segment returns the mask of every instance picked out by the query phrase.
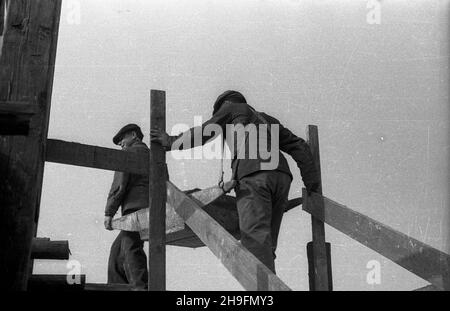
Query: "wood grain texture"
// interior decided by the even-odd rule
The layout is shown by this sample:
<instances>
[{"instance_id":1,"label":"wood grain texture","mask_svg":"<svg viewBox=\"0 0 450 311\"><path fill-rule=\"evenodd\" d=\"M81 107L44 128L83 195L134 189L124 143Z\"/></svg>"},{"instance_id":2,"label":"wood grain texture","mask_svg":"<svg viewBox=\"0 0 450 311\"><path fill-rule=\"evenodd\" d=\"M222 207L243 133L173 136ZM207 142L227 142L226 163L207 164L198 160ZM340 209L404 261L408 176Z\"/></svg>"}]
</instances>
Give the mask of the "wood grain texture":
<instances>
[{"instance_id":1,"label":"wood grain texture","mask_svg":"<svg viewBox=\"0 0 450 311\"><path fill-rule=\"evenodd\" d=\"M163 147L159 144L152 142L150 147L149 168L149 203L150 201L149 215L149 283L148 287L149 291L162 291L166 290L166 247L165 243L166 227L166 183L167 179L166 160L166 152ZM158 128L165 132L166 129L166 97L164 91L155 90L151 90L150 99L150 128Z\"/></svg>"},{"instance_id":2,"label":"wood grain texture","mask_svg":"<svg viewBox=\"0 0 450 311\"><path fill-rule=\"evenodd\" d=\"M72 142L68 142L60 140L47 139L46 161L51 162L100 169L106 170L127 172L137 174L148 175L149 171L148 163L150 158L147 152L137 153L120 150L89 145Z\"/></svg>"},{"instance_id":3,"label":"wood grain texture","mask_svg":"<svg viewBox=\"0 0 450 311\"><path fill-rule=\"evenodd\" d=\"M177 213L184 219L186 223L192 230L222 263L226 268L246 290L267 290L288 291L291 289L245 248L228 232L216 221L202 209L196 201L184 193L170 182L166 182L168 191L167 202L172 205Z\"/></svg>"},{"instance_id":4,"label":"wood grain texture","mask_svg":"<svg viewBox=\"0 0 450 311\"><path fill-rule=\"evenodd\" d=\"M25 290L28 283L32 239L36 232L42 183L50 106L61 4L61 0L16 0L7 2L7 12L0 53L0 102L21 102L34 103L37 113L31 118L28 136L0 136L0 205L0 267L1 289Z\"/></svg>"},{"instance_id":5,"label":"wood grain texture","mask_svg":"<svg viewBox=\"0 0 450 311\"><path fill-rule=\"evenodd\" d=\"M428 281L433 285L441 289L450 290L450 257L449 255L383 224L379 222L318 194L315 194L305 199L303 209L331 226L411 272L420 277ZM318 211L317 206L323 205L323 213Z\"/></svg>"},{"instance_id":6,"label":"wood grain texture","mask_svg":"<svg viewBox=\"0 0 450 311\"><path fill-rule=\"evenodd\" d=\"M310 271L314 271L314 273L309 275L314 279L310 279L310 285L314 285L309 290L322 291L327 291L332 289L332 280L330 279L331 273L331 258L327 258L327 254L325 240L325 229L323 221L319 217L311 216L312 232L312 242L313 260L311 261L312 267L310 267ZM319 138L317 126L309 125L307 129L307 135L308 139L307 141L311 150L315 164L319 172L321 180L320 150L319 149ZM318 194L322 194L322 183L320 180L320 186L317 190ZM321 205L316 206L319 214L322 209ZM304 191L303 196L304 197L308 194Z\"/></svg>"},{"instance_id":7,"label":"wood grain texture","mask_svg":"<svg viewBox=\"0 0 450 311\"><path fill-rule=\"evenodd\" d=\"M48 238L34 238L32 244L31 259L48 259L65 260L69 259L70 253L69 245L68 241L52 241Z\"/></svg>"}]
</instances>

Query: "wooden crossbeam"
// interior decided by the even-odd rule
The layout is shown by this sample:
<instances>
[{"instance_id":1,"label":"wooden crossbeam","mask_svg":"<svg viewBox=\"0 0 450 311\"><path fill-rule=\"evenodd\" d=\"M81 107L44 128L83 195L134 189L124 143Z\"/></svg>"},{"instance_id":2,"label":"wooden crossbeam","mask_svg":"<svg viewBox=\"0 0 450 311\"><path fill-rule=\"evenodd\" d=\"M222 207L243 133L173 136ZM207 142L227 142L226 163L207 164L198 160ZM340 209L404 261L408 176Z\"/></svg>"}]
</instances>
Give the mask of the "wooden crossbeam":
<instances>
[{"instance_id":1,"label":"wooden crossbeam","mask_svg":"<svg viewBox=\"0 0 450 311\"><path fill-rule=\"evenodd\" d=\"M149 163L148 153L135 153L114 149L63 141L61 140L48 139L47 142L46 161L51 162L79 166L107 170L127 172L137 174L148 175L149 169L148 163Z\"/></svg>"},{"instance_id":2,"label":"wooden crossbeam","mask_svg":"<svg viewBox=\"0 0 450 311\"><path fill-rule=\"evenodd\" d=\"M203 210L199 206L194 199L185 194L170 182L167 182L167 192L168 190L167 202L172 205L177 213L183 218L186 223L205 244L244 288L244 289L253 291L258 290L269 290L288 291L291 289L244 247L228 232Z\"/></svg>"},{"instance_id":3,"label":"wooden crossbeam","mask_svg":"<svg viewBox=\"0 0 450 311\"><path fill-rule=\"evenodd\" d=\"M305 189L303 189L303 210L317 217L329 225L387 258L409 271L422 278L428 281L433 285L441 289L450 290L450 256L447 254L402 233L381 223L318 194L313 194L308 197ZM323 205L324 209L323 213L318 212L316 206Z\"/></svg>"},{"instance_id":4,"label":"wooden crossbeam","mask_svg":"<svg viewBox=\"0 0 450 311\"><path fill-rule=\"evenodd\" d=\"M65 260L69 259L70 254L69 245L68 241L52 241L48 238L34 238L32 244L31 259L50 259Z\"/></svg>"}]
</instances>

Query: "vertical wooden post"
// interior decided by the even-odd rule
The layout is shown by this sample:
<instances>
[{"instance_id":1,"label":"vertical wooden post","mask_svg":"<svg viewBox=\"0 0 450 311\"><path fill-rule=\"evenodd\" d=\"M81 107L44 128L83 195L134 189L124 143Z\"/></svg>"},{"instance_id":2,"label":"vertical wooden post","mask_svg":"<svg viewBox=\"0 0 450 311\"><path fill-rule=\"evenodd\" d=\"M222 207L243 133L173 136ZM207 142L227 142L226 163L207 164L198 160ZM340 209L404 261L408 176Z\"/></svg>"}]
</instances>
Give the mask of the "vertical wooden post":
<instances>
[{"instance_id":1,"label":"vertical wooden post","mask_svg":"<svg viewBox=\"0 0 450 311\"><path fill-rule=\"evenodd\" d=\"M149 214L149 285L148 289L152 291L162 291L166 290L166 260L165 237L166 225L165 227L167 194L166 185L167 178L166 171L166 157L164 148L160 145L156 143L151 143L149 165L149 196L150 207ZM150 125L151 128L158 128L164 131L166 130L166 107L165 91L151 90Z\"/></svg>"},{"instance_id":2,"label":"vertical wooden post","mask_svg":"<svg viewBox=\"0 0 450 311\"><path fill-rule=\"evenodd\" d=\"M325 231L324 222L313 216L311 216L312 224L312 247L308 248L309 252L309 257L313 258L310 262L310 271L314 273L310 273L310 290L325 291L332 290L331 269L331 258L328 258L330 254L327 250L325 240ZM317 126L309 125L307 129L308 142L316 165L319 171L320 177L321 180L321 169L320 160L319 143L318 130ZM323 204L314 207L317 209L323 213ZM317 192L322 195L322 183L320 180L320 186ZM308 204L312 200L307 200Z\"/></svg>"},{"instance_id":3,"label":"vertical wooden post","mask_svg":"<svg viewBox=\"0 0 450 311\"><path fill-rule=\"evenodd\" d=\"M0 102L26 102L37 107L37 112L31 119L29 136L0 136L0 285L0 289L15 290L26 290L30 268L31 245L37 223L45 158L45 154L56 51L61 5L61 0L16 0L12 1L1 1L8 11L6 15L2 15L6 22L0 41Z\"/></svg>"}]
</instances>

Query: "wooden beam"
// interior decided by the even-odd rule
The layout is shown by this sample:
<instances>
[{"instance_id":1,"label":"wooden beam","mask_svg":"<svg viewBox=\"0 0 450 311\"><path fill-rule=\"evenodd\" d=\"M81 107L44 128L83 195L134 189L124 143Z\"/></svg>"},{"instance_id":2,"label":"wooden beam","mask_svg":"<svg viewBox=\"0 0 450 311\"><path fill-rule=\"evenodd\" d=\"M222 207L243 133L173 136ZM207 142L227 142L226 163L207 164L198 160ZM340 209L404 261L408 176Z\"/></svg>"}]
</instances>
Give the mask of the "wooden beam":
<instances>
[{"instance_id":1,"label":"wooden beam","mask_svg":"<svg viewBox=\"0 0 450 311\"><path fill-rule=\"evenodd\" d=\"M79 166L115 171L121 171L136 174L143 174L148 175L149 170L148 163L148 154L144 153L137 153L114 149L63 141L60 140L48 139L47 144L46 161L51 162Z\"/></svg>"},{"instance_id":2,"label":"wooden beam","mask_svg":"<svg viewBox=\"0 0 450 311\"><path fill-rule=\"evenodd\" d=\"M221 262L246 290L279 290L288 291L290 288L243 246L228 232L203 210L195 200L184 193L175 186L171 182L167 182L167 202L172 205L177 213L183 218L186 223Z\"/></svg>"},{"instance_id":3,"label":"wooden beam","mask_svg":"<svg viewBox=\"0 0 450 311\"><path fill-rule=\"evenodd\" d=\"M19 136L0 137L0 250L0 269L1 289L14 290L26 290L30 264L31 247L37 224L44 166L46 142L51 99L61 4L61 0L17 0L8 2L8 10L0 53L0 102L34 102L38 112L31 119L30 130L27 137Z\"/></svg>"},{"instance_id":4,"label":"wooden beam","mask_svg":"<svg viewBox=\"0 0 450 311\"><path fill-rule=\"evenodd\" d=\"M446 290L450 290L450 256L447 254L402 233L366 216L350 209L345 206L331 200L318 194L314 194L304 199L303 209L338 230L394 262L407 270L424 279L439 288ZM316 207L323 203L324 210L322 214Z\"/></svg>"},{"instance_id":5,"label":"wooden beam","mask_svg":"<svg viewBox=\"0 0 450 311\"><path fill-rule=\"evenodd\" d=\"M40 275L31 275L28 281L28 290L32 292L34 291L41 292L69 291L79 291L84 289L86 277L85 275L81 275L73 276L80 280L80 282L72 284L68 282L66 274L60 275L49 275L44 274Z\"/></svg>"},{"instance_id":6,"label":"wooden beam","mask_svg":"<svg viewBox=\"0 0 450 311\"><path fill-rule=\"evenodd\" d=\"M331 270L331 258L327 258L327 257L324 222L313 215L311 216L312 230L312 248L308 248L313 252L309 255L313 260L309 262L314 266L308 268L310 271L314 271L314 273L310 274L310 290L315 291L327 291L332 290ZM308 143L312 153L315 164L317 167L321 180L321 174L320 155L318 130L317 126L309 125L307 129ZM320 180L320 186L317 192L322 195L322 183ZM319 205L316 207L319 213L323 208Z\"/></svg>"},{"instance_id":7,"label":"wooden beam","mask_svg":"<svg viewBox=\"0 0 450 311\"><path fill-rule=\"evenodd\" d=\"M148 291L166 291L166 247L165 243L166 219L166 183L167 179L166 152L160 144L155 143L151 143L149 162L149 200L150 204L149 215L149 280ZM166 98L165 91L151 90L150 98L150 128L158 128L164 132L166 129Z\"/></svg>"},{"instance_id":8,"label":"wooden beam","mask_svg":"<svg viewBox=\"0 0 450 311\"><path fill-rule=\"evenodd\" d=\"M68 241L52 241L48 238L34 238L32 244L31 259L48 259L65 260L69 259L70 254L69 245Z\"/></svg>"}]
</instances>

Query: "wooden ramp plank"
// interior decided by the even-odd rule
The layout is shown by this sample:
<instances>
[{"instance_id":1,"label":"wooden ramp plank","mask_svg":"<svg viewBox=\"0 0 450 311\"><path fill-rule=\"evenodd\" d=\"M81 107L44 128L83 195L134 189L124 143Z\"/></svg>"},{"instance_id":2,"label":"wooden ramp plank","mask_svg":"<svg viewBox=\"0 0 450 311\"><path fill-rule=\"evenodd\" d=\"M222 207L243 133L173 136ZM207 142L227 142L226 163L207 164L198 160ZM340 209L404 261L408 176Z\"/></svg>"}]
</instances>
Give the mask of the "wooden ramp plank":
<instances>
[{"instance_id":1,"label":"wooden ramp plank","mask_svg":"<svg viewBox=\"0 0 450 311\"><path fill-rule=\"evenodd\" d=\"M213 253L246 290L269 290L288 291L291 289L273 273L252 254L247 250L229 233L223 228L195 202L193 198L189 197L170 182L166 182L168 191L167 202L172 205L177 213L184 219L186 223L209 248Z\"/></svg>"},{"instance_id":2,"label":"wooden ramp plank","mask_svg":"<svg viewBox=\"0 0 450 311\"><path fill-rule=\"evenodd\" d=\"M229 195L223 195L211 202L211 196L205 195L204 190L198 190L194 192L190 190L184 192L202 204L201 208L220 224L220 225L237 239L240 240L239 220L236 203L236 198ZM184 220L178 215L170 204L166 204L166 245L196 248L206 246L190 228L184 225ZM113 221L113 229L131 231L139 231L142 240L148 240L148 209L144 209L137 212L118 218ZM285 212L289 211L302 203L302 198L296 198L288 201L288 205ZM209 188L205 190L208 195L211 189ZM204 206L202 205L208 203Z\"/></svg>"},{"instance_id":3,"label":"wooden ramp plank","mask_svg":"<svg viewBox=\"0 0 450 311\"><path fill-rule=\"evenodd\" d=\"M447 254L402 233L366 216L350 209L345 206L331 200L318 194L313 194L308 198L304 188L303 193L304 200L303 209L307 212L323 220L324 222L380 254L409 271L428 281L433 285L441 289L450 290L450 256ZM317 214L316 205L324 205L324 211L323 215Z\"/></svg>"}]
</instances>

